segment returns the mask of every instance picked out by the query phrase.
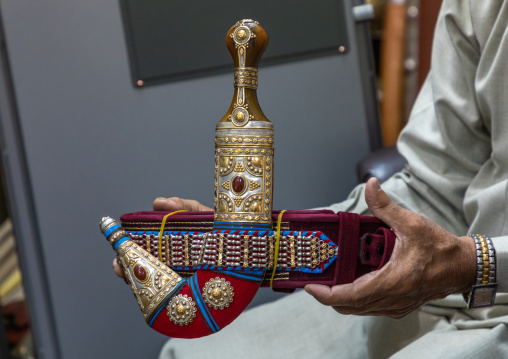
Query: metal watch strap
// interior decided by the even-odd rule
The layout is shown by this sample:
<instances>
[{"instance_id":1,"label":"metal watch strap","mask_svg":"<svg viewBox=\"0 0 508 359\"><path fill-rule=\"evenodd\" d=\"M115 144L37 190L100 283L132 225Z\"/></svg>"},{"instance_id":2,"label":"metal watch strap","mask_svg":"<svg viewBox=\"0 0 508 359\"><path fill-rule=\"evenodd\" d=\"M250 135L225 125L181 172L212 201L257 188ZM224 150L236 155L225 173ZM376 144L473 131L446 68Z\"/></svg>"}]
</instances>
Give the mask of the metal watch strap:
<instances>
[{"instance_id":1,"label":"metal watch strap","mask_svg":"<svg viewBox=\"0 0 508 359\"><path fill-rule=\"evenodd\" d=\"M470 234L468 235L474 239L477 253L477 270L476 283L473 285L472 290L469 294L464 294L464 298L468 305L468 309L484 307L490 306L494 304L495 296L497 291L496 272L496 259L495 250L492 241L489 237L479 234Z\"/></svg>"}]
</instances>

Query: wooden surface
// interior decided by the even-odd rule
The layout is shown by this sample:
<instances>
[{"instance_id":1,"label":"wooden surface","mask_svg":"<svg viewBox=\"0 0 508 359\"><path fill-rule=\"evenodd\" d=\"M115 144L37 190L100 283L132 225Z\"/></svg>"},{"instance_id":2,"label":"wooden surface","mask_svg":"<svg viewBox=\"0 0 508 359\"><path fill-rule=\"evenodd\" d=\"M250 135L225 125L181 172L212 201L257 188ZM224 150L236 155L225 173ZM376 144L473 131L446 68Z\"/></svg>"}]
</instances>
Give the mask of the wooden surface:
<instances>
[{"instance_id":1,"label":"wooden surface","mask_svg":"<svg viewBox=\"0 0 508 359\"><path fill-rule=\"evenodd\" d=\"M431 50L434 31L442 0L422 0L420 3L419 30L419 62L418 83L420 88L426 77L430 68L431 60Z\"/></svg>"},{"instance_id":2,"label":"wooden surface","mask_svg":"<svg viewBox=\"0 0 508 359\"><path fill-rule=\"evenodd\" d=\"M381 49L380 68L382 98L381 107L381 124L384 146L389 146L394 145L402 128L404 72L405 42L406 12L406 5L405 1L390 1L386 6L383 40Z\"/></svg>"}]
</instances>

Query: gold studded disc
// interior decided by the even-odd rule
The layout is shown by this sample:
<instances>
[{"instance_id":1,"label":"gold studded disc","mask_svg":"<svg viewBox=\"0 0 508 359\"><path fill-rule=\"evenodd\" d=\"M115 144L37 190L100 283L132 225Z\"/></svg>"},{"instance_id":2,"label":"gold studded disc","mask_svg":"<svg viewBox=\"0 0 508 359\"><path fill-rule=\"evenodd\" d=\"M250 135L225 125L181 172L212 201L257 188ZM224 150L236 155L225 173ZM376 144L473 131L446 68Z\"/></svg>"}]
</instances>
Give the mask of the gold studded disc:
<instances>
[{"instance_id":1,"label":"gold studded disc","mask_svg":"<svg viewBox=\"0 0 508 359\"><path fill-rule=\"evenodd\" d=\"M244 29L240 29L237 33L237 35L236 33L238 39L240 40L244 40L246 38L247 34L245 30Z\"/></svg>"},{"instance_id":2,"label":"gold studded disc","mask_svg":"<svg viewBox=\"0 0 508 359\"><path fill-rule=\"evenodd\" d=\"M193 320L196 315L196 307L194 302L191 298L186 295L179 294L171 299L170 303L166 307L168 316L171 322L178 325L182 326L190 324Z\"/></svg>"},{"instance_id":3,"label":"gold studded disc","mask_svg":"<svg viewBox=\"0 0 508 359\"><path fill-rule=\"evenodd\" d=\"M234 41L238 44L244 44L249 41L252 36L251 30L246 26L240 26L234 31L233 36Z\"/></svg>"},{"instance_id":4,"label":"gold studded disc","mask_svg":"<svg viewBox=\"0 0 508 359\"><path fill-rule=\"evenodd\" d=\"M236 126L241 127L245 125L246 125L249 120L249 114L248 112L245 108L241 107L237 107L233 112L231 117L232 123Z\"/></svg>"},{"instance_id":5,"label":"gold studded disc","mask_svg":"<svg viewBox=\"0 0 508 359\"><path fill-rule=\"evenodd\" d=\"M215 279L211 279L207 282L203 288L203 296L204 300L208 305L210 307L221 310L228 306L233 300L234 293L233 288L230 283L223 278L216 277Z\"/></svg>"}]
</instances>

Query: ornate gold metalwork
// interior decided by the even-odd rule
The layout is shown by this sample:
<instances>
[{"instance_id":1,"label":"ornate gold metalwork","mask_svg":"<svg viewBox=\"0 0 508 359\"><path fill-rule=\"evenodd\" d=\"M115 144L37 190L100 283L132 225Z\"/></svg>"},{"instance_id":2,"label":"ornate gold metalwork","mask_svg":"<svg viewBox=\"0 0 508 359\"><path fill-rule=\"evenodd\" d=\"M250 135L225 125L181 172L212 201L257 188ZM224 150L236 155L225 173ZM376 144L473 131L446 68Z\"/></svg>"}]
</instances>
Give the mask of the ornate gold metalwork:
<instances>
[{"instance_id":1,"label":"ornate gold metalwork","mask_svg":"<svg viewBox=\"0 0 508 359\"><path fill-rule=\"evenodd\" d=\"M143 313L145 320L149 320L156 309L159 308L163 300L184 280L172 270L157 260L146 251L141 248L130 241L125 241L117 250L118 257L124 269L125 274L136 298L139 306ZM141 278L135 274L134 267L141 266L145 271L146 278Z\"/></svg>"},{"instance_id":2,"label":"ornate gold metalwork","mask_svg":"<svg viewBox=\"0 0 508 359\"><path fill-rule=\"evenodd\" d=\"M166 262L168 266L171 266L172 264L170 260L170 253L171 249L169 245L169 235L165 235L164 238L166 247L165 251L166 255Z\"/></svg>"},{"instance_id":3,"label":"ornate gold metalwork","mask_svg":"<svg viewBox=\"0 0 508 359\"><path fill-rule=\"evenodd\" d=\"M234 293L233 288L230 283L223 278L217 277L215 279L211 279L207 282L203 288L203 297L208 306L213 308L222 310L226 307L228 307L233 300Z\"/></svg>"},{"instance_id":4,"label":"ornate gold metalwork","mask_svg":"<svg viewBox=\"0 0 508 359\"><path fill-rule=\"evenodd\" d=\"M288 236L288 240L290 248L290 265L293 269L296 265L295 258L295 253L294 236Z\"/></svg>"},{"instance_id":5,"label":"ornate gold metalwork","mask_svg":"<svg viewBox=\"0 0 508 359\"><path fill-rule=\"evenodd\" d=\"M248 235L244 235L244 251L243 249L244 256L243 267L246 268L249 266L249 237Z\"/></svg>"},{"instance_id":6,"label":"ornate gold metalwork","mask_svg":"<svg viewBox=\"0 0 508 359\"><path fill-rule=\"evenodd\" d=\"M249 185L251 190L252 190L256 189L260 187L260 184L254 181L255 180L250 180Z\"/></svg>"},{"instance_id":7,"label":"ornate gold metalwork","mask_svg":"<svg viewBox=\"0 0 508 359\"><path fill-rule=\"evenodd\" d=\"M112 245L118 241L119 240L123 238L127 235L125 231L126 230L117 230L109 239L109 243ZM110 225L108 229L107 227L105 230L106 231L113 225Z\"/></svg>"},{"instance_id":8,"label":"ornate gold metalwork","mask_svg":"<svg viewBox=\"0 0 508 359\"><path fill-rule=\"evenodd\" d=\"M218 165L219 167L219 173L222 175L226 175L230 173L233 169L234 165L234 160L235 160L233 156L220 156Z\"/></svg>"},{"instance_id":9,"label":"ornate gold metalwork","mask_svg":"<svg viewBox=\"0 0 508 359\"><path fill-rule=\"evenodd\" d=\"M253 89L257 89L258 83L258 71L256 68L249 67L237 68L235 70L234 87L244 87Z\"/></svg>"},{"instance_id":10,"label":"ornate gold metalwork","mask_svg":"<svg viewBox=\"0 0 508 359\"><path fill-rule=\"evenodd\" d=\"M241 30L237 32L237 38L240 40L244 40L246 37L247 36L245 30L241 29Z\"/></svg>"},{"instance_id":11,"label":"ornate gold metalwork","mask_svg":"<svg viewBox=\"0 0 508 359\"><path fill-rule=\"evenodd\" d=\"M250 115L247 109L249 107L245 106L242 106L244 107L238 107L235 109L230 117L232 122L235 126L241 127L247 124L248 121L254 118L252 115Z\"/></svg>"},{"instance_id":12,"label":"ornate gold metalwork","mask_svg":"<svg viewBox=\"0 0 508 359\"><path fill-rule=\"evenodd\" d=\"M221 185L226 191L229 191L230 187L230 181L228 180L226 182L225 180L222 184L221 182Z\"/></svg>"},{"instance_id":13,"label":"ornate gold metalwork","mask_svg":"<svg viewBox=\"0 0 508 359\"><path fill-rule=\"evenodd\" d=\"M190 265L189 258L189 242L188 244L189 237L188 235L184 235L184 262L185 266L189 266Z\"/></svg>"},{"instance_id":14,"label":"ornate gold metalwork","mask_svg":"<svg viewBox=\"0 0 508 359\"><path fill-rule=\"evenodd\" d=\"M237 172L244 172L245 170L245 168L241 162L237 162L237 164L235 166L234 171Z\"/></svg>"},{"instance_id":15,"label":"ornate gold metalwork","mask_svg":"<svg viewBox=\"0 0 508 359\"><path fill-rule=\"evenodd\" d=\"M249 46L249 40L256 38L256 34L254 34L248 26L245 26L245 22L249 20L243 20L235 24L236 28L230 35L233 40L238 51L238 54L240 67L245 67L245 60L246 50Z\"/></svg>"},{"instance_id":16,"label":"ornate gold metalwork","mask_svg":"<svg viewBox=\"0 0 508 359\"><path fill-rule=\"evenodd\" d=\"M193 320L195 318L197 309L194 302L191 298L186 295L178 295L173 297L167 306L167 314L171 322L178 325L182 326L190 324Z\"/></svg>"},{"instance_id":17,"label":"ornate gold metalwork","mask_svg":"<svg viewBox=\"0 0 508 359\"><path fill-rule=\"evenodd\" d=\"M223 244L224 236L221 232L221 234L219 234L219 242L218 257L217 264L219 267L222 266L223 254Z\"/></svg>"},{"instance_id":18,"label":"ornate gold metalwork","mask_svg":"<svg viewBox=\"0 0 508 359\"><path fill-rule=\"evenodd\" d=\"M271 225L271 218L273 171L273 152L274 136L273 125L263 114L259 106L255 92L258 85L258 72L257 65L262 52L267 43L266 32L260 27L258 23L251 20L241 20L230 30L227 41L228 47L235 59L234 84L235 90L231 108L216 127L215 145L216 145L214 222L224 222L241 223L243 227L249 224L264 225ZM244 180L235 179L240 174Z\"/></svg>"}]
</instances>

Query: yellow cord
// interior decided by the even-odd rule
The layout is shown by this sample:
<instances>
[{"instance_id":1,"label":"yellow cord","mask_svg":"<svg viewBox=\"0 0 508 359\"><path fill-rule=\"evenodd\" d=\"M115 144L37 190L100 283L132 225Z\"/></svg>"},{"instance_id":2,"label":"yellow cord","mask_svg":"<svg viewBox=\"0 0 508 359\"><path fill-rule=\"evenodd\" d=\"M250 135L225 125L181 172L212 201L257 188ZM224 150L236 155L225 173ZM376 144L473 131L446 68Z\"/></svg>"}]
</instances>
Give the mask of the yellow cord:
<instances>
[{"instance_id":1,"label":"yellow cord","mask_svg":"<svg viewBox=\"0 0 508 359\"><path fill-rule=\"evenodd\" d=\"M165 228L166 221L168 217L177 213L182 212L186 212L186 210L179 210L170 213L164 216L159 234L159 259L162 263L163 262L162 253L162 240L163 232ZM168 250L168 249L169 248L165 249Z\"/></svg>"},{"instance_id":2,"label":"yellow cord","mask_svg":"<svg viewBox=\"0 0 508 359\"><path fill-rule=\"evenodd\" d=\"M275 246L274 261L272 274L270 282L270 287L272 287L273 282L277 267L278 257L279 251L280 235L280 231L283 213L287 211L286 210L282 210L278 215L277 226L276 241Z\"/></svg>"}]
</instances>

